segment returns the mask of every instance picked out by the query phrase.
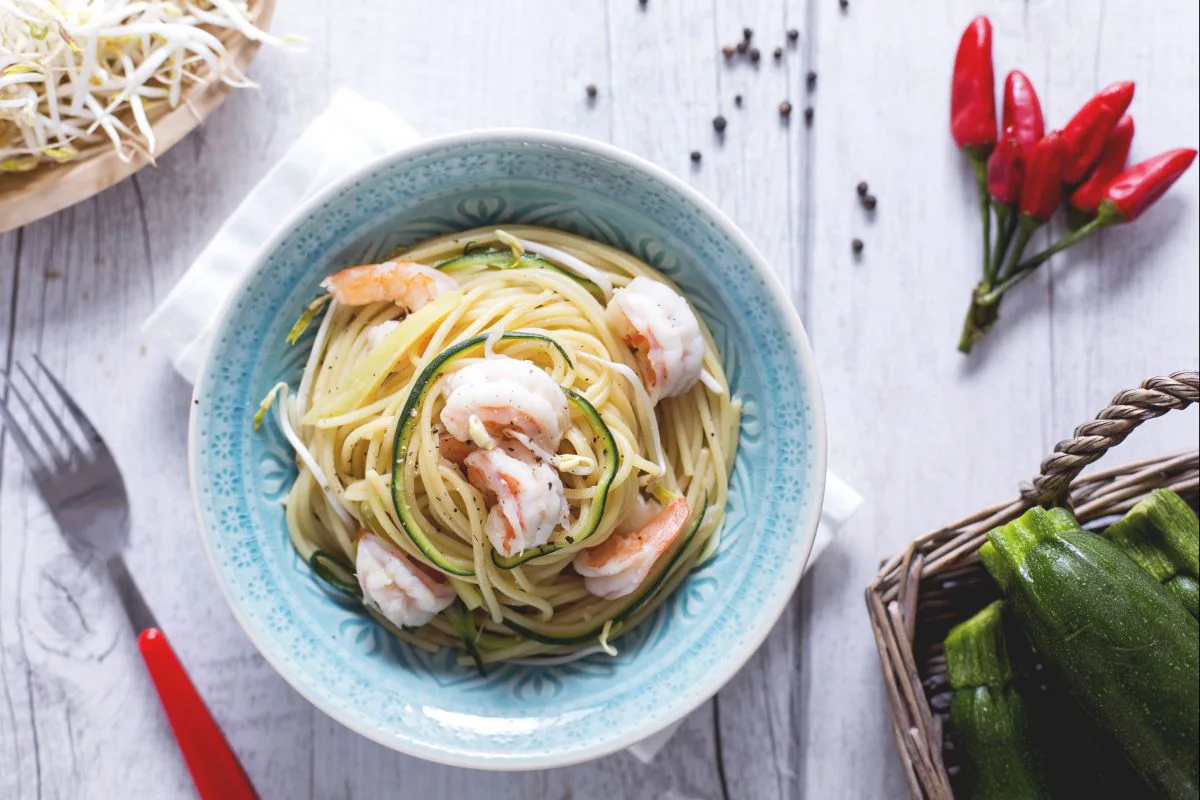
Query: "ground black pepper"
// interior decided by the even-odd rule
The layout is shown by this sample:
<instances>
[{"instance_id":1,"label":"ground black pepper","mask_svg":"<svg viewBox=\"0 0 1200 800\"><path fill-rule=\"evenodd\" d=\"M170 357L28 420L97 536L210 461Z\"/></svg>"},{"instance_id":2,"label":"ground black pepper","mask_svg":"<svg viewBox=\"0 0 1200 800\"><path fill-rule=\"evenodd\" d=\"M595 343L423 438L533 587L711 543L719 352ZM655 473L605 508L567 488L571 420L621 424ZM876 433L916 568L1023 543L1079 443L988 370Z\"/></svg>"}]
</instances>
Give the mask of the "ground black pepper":
<instances>
[{"instance_id":1,"label":"ground black pepper","mask_svg":"<svg viewBox=\"0 0 1200 800\"><path fill-rule=\"evenodd\" d=\"M756 63L760 60L761 56L760 51L756 48L751 48L749 51L749 57L752 63Z\"/></svg>"},{"instance_id":2,"label":"ground black pepper","mask_svg":"<svg viewBox=\"0 0 1200 800\"><path fill-rule=\"evenodd\" d=\"M811 70L806 73L806 82L807 88L811 91L815 87L817 80L817 73Z\"/></svg>"},{"instance_id":3,"label":"ground black pepper","mask_svg":"<svg viewBox=\"0 0 1200 800\"><path fill-rule=\"evenodd\" d=\"M735 48L739 54L745 54L749 47L746 41L742 41L737 44Z\"/></svg>"},{"instance_id":4,"label":"ground black pepper","mask_svg":"<svg viewBox=\"0 0 1200 800\"><path fill-rule=\"evenodd\" d=\"M586 93L589 98L595 98L598 93L597 87L593 84L588 84L585 89Z\"/></svg>"},{"instance_id":5,"label":"ground black pepper","mask_svg":"<svg viewBox=\"0 0 1200 800\"><path fill-rule=\"evenodd\" d=\"M786 33L788 41L792 42L796 42L799 37L799 31L794 28L790 28Z\"/></svg>"},{"instance_id":6,"label":"ground black pepper","mask_svg":"<svg viewBox=\"0 0 1200 800\"><path fill-rule=\"evenodd\" d=\"M741 94L737 94L734 98L734 102L736 107L742 107L743 103L743 98Z\"/></svg>"},{"instance_id":7,"label":"ground black pepper","mask_svg":"<svg viewBox=\"0 0 1200 800\"><path fill-rule=\"evenodd\" d=\"M839 5L842 11L847 11L849 4L849 0L839 0Z\"/></svg>"},{"instance_id":8,"label":"ground black pepper","mask_svg":"<svg viewBox=\"0 0 1200 800\"><path fill-rule=\"evenodd\" d=\"M690 158L693 163L700 163L702 156L701 151L695 150L690 153Z\"/></svg>"},{"instance_id":9,"label":"ground black pepper","mask_svg":"<svg viewBox=\"0 0 1200 800\"><path fill-rule=\"evenodd\" d=\"M773 56L776 61L782 59L783 53L783 49L780 47L776 47L773 52Z\"/></svg>"},{"instance_id":10,"label":"ground black pepper","mask_svg":"<svg viewBox=\"0 0 1200 800\"><path fill-rule=\"evenodd\" d=\"M731 59L737 51L736 47L732 45L726 45L722 47L722 53L725 59L727 60Z\"/></svg>"},{"instance_id":11,"label":"ground black pepper","mask_svg":"<svg viewBox=\"0 0 1200 800\"><path fill-rule=\"evenodd\" d=\"M807 106L804 110L804 114L806 125L811 125L814 115L814 110L812 106Z\"/></svg>"},{"instance_id":12,"label":"ground black pepper","mask_svg":"<svg viewBox=\"0 0 1200 800\"><path fill-rule=\"evenodd\" d=\"M784 100L779 105L778 110L780 115L785 118L790 116L793 108L790 101Z\"/></svg>"},{"instance_id":13,"label":"ground black pepper","mask_svg":"<svg viewBox=\"0 0 1200 800\"><path fill-rule=\"evenodd\" d=\"M852 251L856 254L860 254L864 248L864 244L862 240L858 238L854 238L851 243Z\"/></svg>"},{"instance_id":14,"label":"ground black pepper","mask_svg":"<svg viewBox=\"0 0 1200 800\"><path fill-rule=\"evenodd\" d=\"M864 181L862 181L857 184L856 189L857 194L860 198L866 196L869 190L868 184Z\"/></svg>"},{"instance_id":15,"label":"ground black pepper","mask_svg":"<svg viewBox=\"0 0 1200 800\"><path fill-rule=\"evenodd\" d=\"M746 26L743 30L743 40L748 42L752 39L753 35L753 30Z\"/></svg>"},{"instance_id":16,"label":"ground black pepper","mask_svg":"<svg viewBox=\"0 0 1200 800\"><path fill-rule=\"evenodd\" d=\"M874 211L877 204L877 200L875 196L868 194L862 198L862 203L865 209L869 211Z\"/></svg>"},{"instance_id":17,"label":"ground black pepper","mask_svg":"<svg viewBox=\"0 0 1200 800\"><path fill-rule=\"evenodd\" d=\"M714 118L712 123L714 130L718 133L722 133L726 130L727 122L726 118L722 115L719 115Z\"/></svg>"}]
</instances>

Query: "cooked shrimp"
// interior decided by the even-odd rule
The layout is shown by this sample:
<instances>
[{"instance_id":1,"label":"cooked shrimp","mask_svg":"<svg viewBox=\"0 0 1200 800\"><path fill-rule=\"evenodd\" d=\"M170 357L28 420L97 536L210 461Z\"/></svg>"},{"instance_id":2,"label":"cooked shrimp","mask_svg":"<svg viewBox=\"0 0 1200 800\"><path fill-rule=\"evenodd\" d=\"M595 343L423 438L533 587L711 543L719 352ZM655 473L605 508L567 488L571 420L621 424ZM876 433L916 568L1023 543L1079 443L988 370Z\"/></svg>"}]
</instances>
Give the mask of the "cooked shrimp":
<instances>
[{"instance_id":1,"label":"cooked shrimp","mask_svg":"<svg viewBox=\"0 0 1200 800\"><path fill-rule=\"evenodd\" d=\"M363 603L399 627L419 627L428 623L434 616L453 603L457 594L441 575L430 572L381 538L369 532L363 532L358 540L356 558L356 575L363 592Z\"/></svg>"},{"instance_id":2,"label":"cooked shrimp","mask_svg":"<svg viewBox=\"0 0 1200 800\"><path fill-rule=\"evenodd\" d=\"M439 417L447 432L460 441L479 441L479 431L471 429L481 424L489 436L499 437L507 433L546 460L553 456L564 433L571 423L565 393L545 371L527 362L502 356L497 356L472 363L446 378L446 401ZM472 418L478 420L473 427Z\"/></svg>"},{"instance_id":3,"label":"cooked shrimp","mask_svg":"<svg viewBox=\"0 0 1200 800\"><path fill-rule=\"evenodd\" d=\"M568 508L560 478L556 470L546 463L538 462L520 447L510 447L506 453L504 449L477 450L465 459L469 483L486 492L495 502L488 514L485 530L494 548L505 556L514 556L526 549L546 543L555 529L568 520Z\"/></svg>"},{"instance_id":4,"label":"cooked shrimp","mask_svg":"<svg viewBox=\"0 0 1200 800\"><path fill-rule=\"evenodd\" d=\"M662 510L663 506L653 498L649 498L641 492L633 494L633 500L623 513L621 520L621 527L626 530L641 529L647 526Z\"/></svg>"},{"instance_id":5,"label":"cooked shrimp","mask_svg":"<svg viewBox=\"0 0 1200 800\"><path fill-rule=\"evenodd\" d=\"M616 291L606 310L606 319L610 328L628 344L634 352L643 381L654 403L665 397L677 396L691 388L700 379L705 345L696 316L684 298L663 283L639 275L622 289Z\"/></svg>"},{"instance_id":6,"label":"cooked shrimp","mask_svg":"<svg viewBox=\"0 0 1200 800\"><path fill-rule=\"evenodd\" d=\"M463 466L467 457L474 451L469 443L458 440L448 433L442 433L439 437L439 454L448 461L458 466Z\"/></svg>"},{"instance_id":7,"label":"cooked shrimp","mask_svg":"<svg viewBox=\"0 0 1200 800\"><path fill-rule=\"evenodd\" d=\"M666 550L683 529L689 516L689 507L685 498L678 498L660 511L643 527L616 532L599 545L581 551L572 562L577 573L585 577L585 587L594 595L611 600L625 596L636 590L645 579L654 563Z\"/></svg>"},{"instance_id":8,"label":"cooked shrimp","mask_svg":"<svg viewBox=\"0 0 1200 800\"><path fill-rule=\"evenodd\" d=\"M433 268L412 262L400 260L350 267L326 278L320 285L344 305L359 306L377 302L390 301L410 312L419 309L443 292L456 289L457 285L453 279Z\"/></svg>"}]
</instances>

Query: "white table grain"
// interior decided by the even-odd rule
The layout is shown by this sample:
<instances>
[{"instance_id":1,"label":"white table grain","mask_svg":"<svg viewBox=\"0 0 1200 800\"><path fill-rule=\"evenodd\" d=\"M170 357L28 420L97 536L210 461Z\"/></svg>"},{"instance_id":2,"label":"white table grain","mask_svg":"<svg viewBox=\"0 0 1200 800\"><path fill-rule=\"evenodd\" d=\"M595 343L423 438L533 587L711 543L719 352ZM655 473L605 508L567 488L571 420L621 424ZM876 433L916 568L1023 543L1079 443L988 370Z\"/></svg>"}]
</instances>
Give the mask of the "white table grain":
<instances>
[{"instance_id":1,"label":"white table grain","mask_svg":"<svg viewBox=\"0 0 1200 800\"><path fill-rule=\"evenodd\" d=\"M134 525L130 566L264 798L501 797L875 798L905 794L861 593L880 561L918 534L1009 496L1051 447L1122 388L1198 362L1198 169L1131 229L1110 232L1056 261L1010 297L997 330L969 362L954 351L964 303L977 274L978 234L971 177L947 135L947 88L956 39L972 12L986 11L995 23L997 74L1019 65L1033 78L1054 126L1099 86L1121 77L1137 80L1135 157L1198 141L1198 6L1192 2L894 2L854 0L844 13L835 0L648 0L457 2L291 0L279 3L275 31L304 33L313 41L306 54L264 51L251 71L262 91L237 93L201 128L149 169L91 201L0 238L0 366L10 367L37 352L67 381L113 445L133 493ZM492 774L440 767L388 751L338 726L293 692L258 656L221 599L202 552L189 500L185 456L189 389L139 336L138 326L245 193L279 157L337 87L346 85L390 104L427 135L495 125L545 126L611 141L674 171L724 208L775 265L815 344L827 399L831 464L869 500L807 580L759 653L714 700L694 713L652 766L620 754L574 768L522 774ZM100 565L73 556L48 516L8 439L0 443L0 798L189 797L191 785ZM1196 444L1196 414L1156 422L1123 448L1118 460ZM753 27L762 63L725 66L719 50ZM872 217L858 206L854 186L867 179L880 204ZM791 26L802 34L780 64L770 54ZM730 120L722 143L709 127L718 112ZM796 110L784 125L775 108L786 97ZM850 255L854 236L866 242L860 261ZM811 94L804 86L810 68L819 74ZM803 107L816 109L811 129L804 126ZM584 98L589 82L600 90L594 104Z\"/></svg>"}]
</instances>

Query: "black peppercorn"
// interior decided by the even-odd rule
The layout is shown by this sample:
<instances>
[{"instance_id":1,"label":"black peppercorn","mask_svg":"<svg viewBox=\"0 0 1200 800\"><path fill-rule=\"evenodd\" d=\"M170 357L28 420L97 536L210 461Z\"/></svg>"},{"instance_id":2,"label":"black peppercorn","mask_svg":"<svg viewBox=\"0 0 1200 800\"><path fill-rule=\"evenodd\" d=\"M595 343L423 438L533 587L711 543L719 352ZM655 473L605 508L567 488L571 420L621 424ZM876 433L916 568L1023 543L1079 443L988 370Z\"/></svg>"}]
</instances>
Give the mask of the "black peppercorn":
<instances>
[{"instance_id":1,"label":"black peppercorn","mask_svg":"<svg viewBox=\"0 0 1200 800\"><path fill-rule=\"evenodd\" d=\"M792 111L792 105L789 101L785 100L779 104L778 110L781 117L789 117Z\"/></svg>"},{"instance_id":2,"label":"black peppercorn","mask_svg":"<svg viewBox=\"0 0 1200 800\"><path fill-rule=\"evenodd\" d=\"M790 28L786 33L788 41L793 42L797 41L799 37L799 31L794 28Z\"/></svg>"},{"instance_id":3,"label":"black peppercorn","mask_svg":"<svg viewBox=\"0 0 1200 800\"><path fill-rule=\"evenodd\" d=\"M864 244L862 240L858 238L854 238L851 243L852 251L856 254L860 254L864 248Z\"/></svg>"},{"instance_id":4,"label":"black peppercorn","mask_svg":"<svg viewBox=\"0 0 1200 800\"><path fill-rule=\"evenodd\" d=\"M725 117L721 115L719 115L714 118L712 123L714 130L718 133L723 133L725 130L727 125L727 121Z\"/></svg>"},{"instance_id":5,"label":"black peppercorn","mask_svg":"<svg viewBox=\"0 0 1200 800\"><path fill-rule=\"evenodd\" d=\"M752 62L756 63L760 60L761 56L760 51L756 48L751 48L749 51L749 57Z\"/></svg>"},{"instance_id":6,"label":"black peppercorn","mask_svg":"<svg viewBox=\"0 0 1200 800\"><path fill-rule=\"evenodd\" d=\"M862 197L862 203L865 209L869 211L875 210L877 204L877 200L875 196L868 194Z\"/></svg>"},{"instance_id":7,"label":"black peppercorn","mask_svg":"<svg viewBox=\"0 0 1200 800\"><path fill-rule=\"evenodd\" d=\"M811 125L814 115L814 110L812 106L807 106L804 110L804 114L806 125Z\"/></svg>"},{"instance_id":8,"label":"black peppercorn","mask_svg":"<svg viewBox=\"0 0 1200 800\"><path fill-rule=\"evenodd\" d=\"M818 77L816 72L809 70L806 75L806 82L807 88L811 91L815 87Z\"/></svg>"},{"instance_id":9,"label":"black peppercorn","mask_svg":"<svg viewBox=\"0 0 1200 800\"><path fill-rule=\"evenodd\" d=\"M695 150L690 153L690 158L693 163L700 163L702 156L701 151Z\"/></svg>"},{"instance_id":10,"label":"black peppercorn","mask_svg":"<svg viewBox=\"0 0 1200 800\"><path fill-rule=\"evenodd\" d=\"M734 102L736 107L742 107L743 101L743 97L740 93L734 96Z\"/></svg>"},{"instance_id":11,"label":"black peppercorn","mask_svg":"<svg viewBox=\"0 0 1200 800\"><path fill-rule=\"evenodd\" d=\"M596 98L598 91L597 87L593 84L587 85L585 90L588 97L591 98Z\"/></svg>"},{"instance_id":12,"label":"black peppercorn","mask_svg":"<svg viewBox=\"0 0 1200 800\"><path fill-rule=\"evenodd\" d=\"M868 184L864 181L857 183L856 189L857 195L861 198L866 196L869 189Z\"/></svg>"}]
</instances>

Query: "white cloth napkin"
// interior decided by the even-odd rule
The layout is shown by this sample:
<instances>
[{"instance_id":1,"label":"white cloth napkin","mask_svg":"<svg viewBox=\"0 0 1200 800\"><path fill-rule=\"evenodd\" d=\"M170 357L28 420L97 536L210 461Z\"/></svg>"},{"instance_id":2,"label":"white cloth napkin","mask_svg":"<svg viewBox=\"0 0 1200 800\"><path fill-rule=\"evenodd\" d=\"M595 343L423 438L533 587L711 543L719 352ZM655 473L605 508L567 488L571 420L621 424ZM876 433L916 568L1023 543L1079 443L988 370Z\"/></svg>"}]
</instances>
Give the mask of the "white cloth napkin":
<instances>
[{"instance_id":1,"label":"white cloth napkin","mask_svg":"<svg viewBox=\"0 0 1200 800\"><path fill-rule=\"evenodd\" d=\"M346 89L337 90L326 107L279 162L246 197L142 327L145 338L169 357L178 373L192 384L198 379L212 337L216 314L262 246L275 232L288 211L351 170L376 157L421 140L415 130L387 108ZM820 522L809 562L811 566L862 502L860 494L829 472ZM649 762L671 737L680 723L675 724L627 749L642 762Z\"/></svg>"}]
</instances>

